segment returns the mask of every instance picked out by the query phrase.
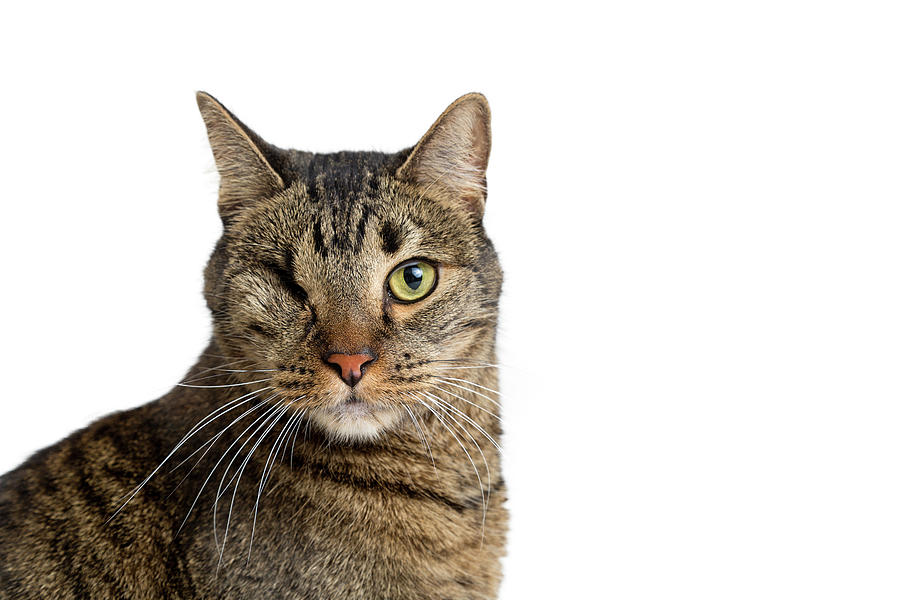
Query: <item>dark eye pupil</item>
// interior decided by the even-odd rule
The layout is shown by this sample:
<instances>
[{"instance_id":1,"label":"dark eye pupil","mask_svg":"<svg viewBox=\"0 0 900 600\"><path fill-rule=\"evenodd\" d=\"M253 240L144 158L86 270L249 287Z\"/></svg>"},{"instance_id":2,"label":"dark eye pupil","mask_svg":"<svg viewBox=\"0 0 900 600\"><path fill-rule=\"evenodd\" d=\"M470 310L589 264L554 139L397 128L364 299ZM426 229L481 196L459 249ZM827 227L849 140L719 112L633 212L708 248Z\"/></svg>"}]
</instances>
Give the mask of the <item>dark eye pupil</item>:
<instances>
[{"instance_id":1,"label":"dark eye pupil","mask_svg":"<svg viewBox=\"0 0 900 600\"><path fill-rule=\"evenodd\" d=\"M414 265L412 265L405 268L403 274L404 280L408 287L413 290L417 290L420 285L421 285L423 277L423 272L421 268Z\"/></svg>"}]
</instances>

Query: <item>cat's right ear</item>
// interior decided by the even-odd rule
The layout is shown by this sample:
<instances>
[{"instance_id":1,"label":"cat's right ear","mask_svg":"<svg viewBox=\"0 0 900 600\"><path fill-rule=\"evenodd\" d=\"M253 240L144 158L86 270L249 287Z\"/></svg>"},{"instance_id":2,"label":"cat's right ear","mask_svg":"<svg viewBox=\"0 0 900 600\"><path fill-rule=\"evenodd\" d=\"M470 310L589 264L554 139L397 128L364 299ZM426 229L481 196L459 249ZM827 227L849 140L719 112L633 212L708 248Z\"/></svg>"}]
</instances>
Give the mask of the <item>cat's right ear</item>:
<instances>
[{"instance_id":1,"label":"cat's right ear","mask_svg":"<svg viewBox=\"0 0 900 600\"><path fill-rule=\"evenodd\" d=\"M206 126L217 169L220 176L219 199L219 212L225 224L244 207L256 200L273 195L285 188L283 177L272 167L280 150L267 143L239 120L211 95L201 91L196 94L197 102Z\"/></svg>"}]
</instances>

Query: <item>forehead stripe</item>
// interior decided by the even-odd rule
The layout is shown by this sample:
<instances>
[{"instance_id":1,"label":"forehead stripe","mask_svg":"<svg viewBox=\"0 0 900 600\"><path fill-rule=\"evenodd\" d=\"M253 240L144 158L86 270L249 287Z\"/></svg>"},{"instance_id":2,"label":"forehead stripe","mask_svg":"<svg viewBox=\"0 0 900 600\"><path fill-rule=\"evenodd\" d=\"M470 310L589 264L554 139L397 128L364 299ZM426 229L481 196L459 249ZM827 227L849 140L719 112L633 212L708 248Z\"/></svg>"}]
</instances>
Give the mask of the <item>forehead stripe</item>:
<instances>
[{"instance_id":1,"label":"forehead stripe","mask_svg":"<svg viewBox=\"0 0 900 600\"><path fill-rule=\"evenodd\" d=\"M394 223L390 221L385 221L382 225L380 232L382 243L382 248L386 254L393 254L399 249L403 241L403 235L398 226Z\"/></svg>"}]
</instances>

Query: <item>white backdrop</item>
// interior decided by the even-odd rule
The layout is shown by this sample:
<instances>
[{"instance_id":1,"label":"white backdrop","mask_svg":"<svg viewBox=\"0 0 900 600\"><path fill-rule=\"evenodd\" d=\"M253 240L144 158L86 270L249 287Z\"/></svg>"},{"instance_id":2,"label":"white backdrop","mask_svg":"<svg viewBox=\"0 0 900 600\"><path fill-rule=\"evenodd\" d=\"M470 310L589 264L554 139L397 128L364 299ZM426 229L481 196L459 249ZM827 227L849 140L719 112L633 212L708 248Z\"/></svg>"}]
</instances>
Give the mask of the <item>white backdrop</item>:
<instances>
[{"instance_id":1,"label":"white backdrop","mask_svg":"<svg viewBox=\"0 0 900 600\"><path fill-rule=\"evenodd\" d=\"M176 383L207 342L209 320L200 294L202 266L220 230L215 207L216 178L193 92L207 89L273 144L311 150L396 149L413 144L448 103L466 91L482 91L492 103L495 125L486 222L507 271L500 339L506 421L505 456L512 522L502 598L897 598L900 593L899 371L900 319L898 168L900 161L900 23L889 2L783 2L573 4L486 6L481 3L227 5L30 4L0 9L2 222L2 417L0 421L0 472L100 415L155 399Z\"/></svg>"}]
</instances>

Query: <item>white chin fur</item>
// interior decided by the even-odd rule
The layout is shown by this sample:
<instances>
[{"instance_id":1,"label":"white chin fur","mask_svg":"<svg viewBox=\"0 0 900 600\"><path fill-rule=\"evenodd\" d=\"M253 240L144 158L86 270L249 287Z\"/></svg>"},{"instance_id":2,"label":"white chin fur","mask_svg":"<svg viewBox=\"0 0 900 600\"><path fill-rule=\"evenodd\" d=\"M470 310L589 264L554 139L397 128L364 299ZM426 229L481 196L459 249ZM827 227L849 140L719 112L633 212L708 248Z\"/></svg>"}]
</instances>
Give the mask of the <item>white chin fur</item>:
<instances>
[{"instance_id":1,"label":"white chin fur","mask_svg":"<svg viewBox=\"0 0 900 600\"><path fill-rule=\"evenodd\" d=\"M390 426L394 419L390 417L379 414L377 419L370 415L364 415L340 413L329 411L316 411L309 416L312 420L337 440L349 442L363 442L375 440L382 433L386 426Z\"/></svg>"}]
</instances>

